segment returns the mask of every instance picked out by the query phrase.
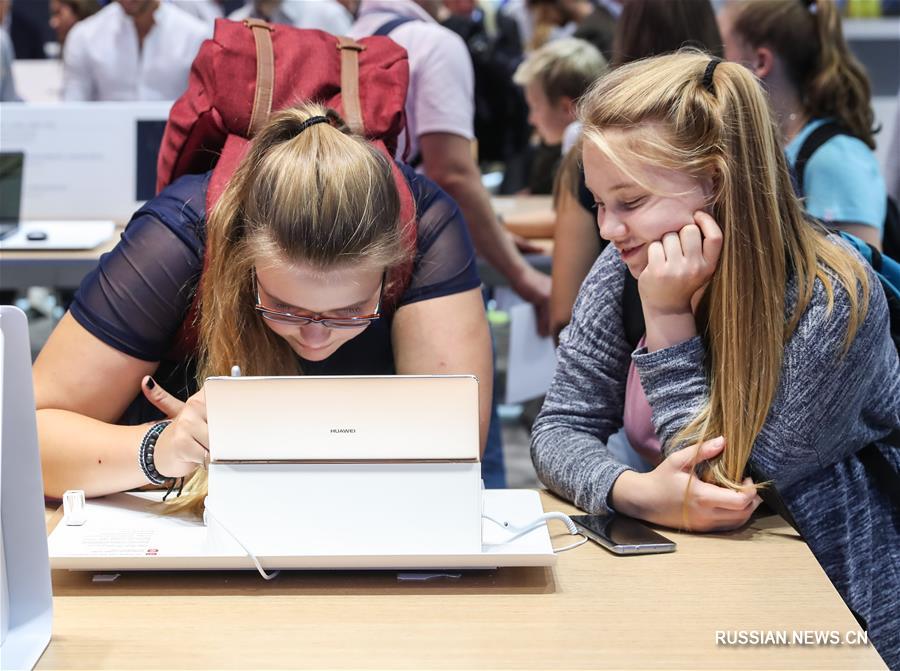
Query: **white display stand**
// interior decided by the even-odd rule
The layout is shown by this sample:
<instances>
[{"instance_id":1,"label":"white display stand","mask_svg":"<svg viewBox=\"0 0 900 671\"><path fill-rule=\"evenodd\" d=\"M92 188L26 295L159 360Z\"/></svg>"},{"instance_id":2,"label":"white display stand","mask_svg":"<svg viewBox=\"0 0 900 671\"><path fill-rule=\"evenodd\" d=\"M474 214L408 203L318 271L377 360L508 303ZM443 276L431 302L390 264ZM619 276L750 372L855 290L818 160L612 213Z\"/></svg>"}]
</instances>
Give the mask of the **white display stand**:
<instances>
[{"instance_id":1,"label":"white display stand","mask_svg":"<svg viewBox=\"0 0 900 671\"><path fill-rule=\"evenodd\" d=\"M166 514L158 492L128 493L87 501L83 526L58 525L48 538L52 567L79 570L215 570L255 568L251 553L264 569L372 569L393 570L485 569L506 566L551 566L556 559L545 524L521 534L544 514L538 492L518 490L483 490L480 479L477 380L469 376L209 378L205 386L211 457L206 522L191 513Z\"/></svg>"},{"instance_id":2,"label":"white display stand","mask_svg":"<svg viewBox=\"0 0 900 671\"><path fill-rule=\"evenodd\" d=\"M27 324L23 311L11 306L0 306L0 474L0 605L0 663L3 669L31 669L50 641L52 617L52 595L44 514L43 489L38 449Z\"/></svg>"},{"instance_id":3,"label":"white display stand","mask_svg":"<svg viewBox=\"0 0 900 671\"><path fill-rule=\"evenodd\" d=\"M217 548L208 542L208 531L200 518L186 513L162 515L159 492L117 494L87 501L85 510L86 522L80 526L57 525L48 540L52 569L99 571L228 570L256 570L251 560L236 542L224 540ZM267 570L397 570L490 569L501 567L528 567L553 566L556 560L547 526L542 526L515 538L516 533L484 519L482 523L482 544L476 553L402 554L392 551L386 554L370 555L357 554L276 556L261 554L257 557ZM518 528L528 525L544 514L539 493L531 490L484 490L484 514ZM367 523L366 509L359 509L356 516L356 532Z\"/></svg>"},{"instance_id":4,"label":"white display stand","mask_svg":"<svg viewBox=\"0 0 900 671\"><path fill-rule=\"evenodd\" d=\"M232 547L236 539L257 556L417 555L477 554L481 552L482 506L480 463L369 464L300 464L276 463L272 464L210 464L208 508L212 515L207 515L209 553Z\"/></svg>"}]
</instances>

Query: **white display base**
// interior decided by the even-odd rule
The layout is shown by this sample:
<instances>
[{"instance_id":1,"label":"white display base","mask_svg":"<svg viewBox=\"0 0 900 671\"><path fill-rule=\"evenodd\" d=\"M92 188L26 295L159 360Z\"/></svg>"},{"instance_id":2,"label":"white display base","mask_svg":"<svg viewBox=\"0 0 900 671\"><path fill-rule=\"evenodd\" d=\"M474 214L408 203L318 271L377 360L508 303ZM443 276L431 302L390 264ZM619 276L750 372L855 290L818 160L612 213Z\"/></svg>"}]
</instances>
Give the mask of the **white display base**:
<instances>
[{"instance_id":1,"label":"white display base","mask_svg":"<svg viewBox=\"0 0 900 671\"><path fill-rule=\"evenodd\" d=\"M236 543L211 551L207 541L207 529L200 520L188 515L159 515L159 493L126 493L87 501L86 510L87 522L82 526L67 526L61 520L49 538L50 563L53 569L120 571L137 570L255 570L252 561ZM257 555L266 570L287 569L315 570L342 569L428 570L445 569L484 569L513 566L553 566L556 560L547 526L542 526L511 542L503 542L514 534L484 519L480 551L468 553L424 554L391 552L370 555L352 554L277 556ZM538 492L529 490L483 490L484 513L513 526L523 526L540 517L543 511ZM366 508L361 508L357 520L359 529L366 525Z\"/></svg>"}]
</instances>

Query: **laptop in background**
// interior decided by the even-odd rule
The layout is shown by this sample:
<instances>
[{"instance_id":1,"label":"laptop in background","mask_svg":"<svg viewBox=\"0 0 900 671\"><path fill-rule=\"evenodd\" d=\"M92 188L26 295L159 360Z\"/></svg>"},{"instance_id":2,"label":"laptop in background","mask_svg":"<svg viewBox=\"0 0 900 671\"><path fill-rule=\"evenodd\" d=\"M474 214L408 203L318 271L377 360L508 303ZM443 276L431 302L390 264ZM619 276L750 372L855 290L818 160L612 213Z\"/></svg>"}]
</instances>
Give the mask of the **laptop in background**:
<instances>
[{"instance_id":1,"label":"laptop in background","mask_svg":"<svg viewBox=\"0 0 900 671\"><path fill-rule=\"evenodd\" d=\"M109 240L115 232L114 221L69 221L55 220L22 222L20 217L23 187L24 152L0 152L0 251L59 250L85 250L92 249Z\"/></svg>"},{"instance_id":2,"label":"laptop in background","mask_svg":"<svg viewBox=\"0 0 900 671\"><path fill-rule=\"evenodd\" d=\"M19 225L22 187L22 177L24 156L23 152L0 152L0 241L15 232Z\"/></svg>"}]
</instances>

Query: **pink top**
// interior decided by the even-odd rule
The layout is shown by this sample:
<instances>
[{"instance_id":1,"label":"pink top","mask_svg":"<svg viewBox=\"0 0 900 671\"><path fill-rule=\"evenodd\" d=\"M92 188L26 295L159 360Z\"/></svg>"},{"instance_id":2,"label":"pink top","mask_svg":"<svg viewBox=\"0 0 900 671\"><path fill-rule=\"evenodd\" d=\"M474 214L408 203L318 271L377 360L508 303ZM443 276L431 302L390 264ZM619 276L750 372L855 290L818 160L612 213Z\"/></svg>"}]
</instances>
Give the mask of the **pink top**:
<instances>
[{"instance_id":1,"label":"pink top","mask_svg":"<svg viewBox=\"0 0 900 671\"><path fill-rule=\"evenodd\" d=\"M635 364L631 362L627 378L623 419L625 433L631 446L644 460L653 465L659 464L661 460L661 445L657 437L651 420L652 416L652 411L642 386ZM645 344L645 337L638 343L638 349L643 348Z\"/></svg>"}]
</instances>

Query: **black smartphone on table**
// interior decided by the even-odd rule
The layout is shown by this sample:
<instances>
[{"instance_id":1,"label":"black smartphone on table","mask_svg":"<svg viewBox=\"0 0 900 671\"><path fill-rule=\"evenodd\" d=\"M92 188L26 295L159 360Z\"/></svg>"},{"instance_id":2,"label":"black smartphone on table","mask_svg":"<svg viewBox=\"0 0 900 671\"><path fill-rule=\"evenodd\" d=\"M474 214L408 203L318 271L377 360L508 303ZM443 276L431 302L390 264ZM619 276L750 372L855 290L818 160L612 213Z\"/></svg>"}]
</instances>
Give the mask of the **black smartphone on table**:
<instances>
[{"instance_id":1,"label":"black smartphone on table","mask_svg":"<svg viewBox=\"0 0 900 671\"><path fill-rule=\"evenodd\" d=\"M637 520L623 515L614 514L612 515L574 515L570 518L584 535L615 554L627 555L675 552L676 545L673 541L652 530Z\"/></svg>"}]
</instances>

